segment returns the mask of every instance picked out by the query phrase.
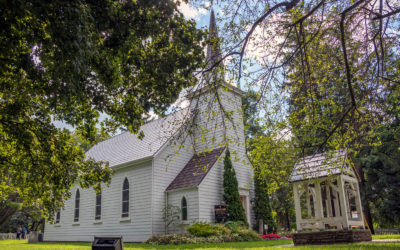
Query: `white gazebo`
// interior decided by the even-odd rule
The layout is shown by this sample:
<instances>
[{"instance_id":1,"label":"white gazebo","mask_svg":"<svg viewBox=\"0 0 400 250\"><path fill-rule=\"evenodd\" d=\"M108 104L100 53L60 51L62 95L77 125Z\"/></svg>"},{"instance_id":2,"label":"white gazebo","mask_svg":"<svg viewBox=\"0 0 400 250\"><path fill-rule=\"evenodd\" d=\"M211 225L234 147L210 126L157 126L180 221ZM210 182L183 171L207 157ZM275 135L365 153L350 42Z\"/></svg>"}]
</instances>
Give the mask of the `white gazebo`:
<instances>
[{"instance_id":1,"label":"white gazebo","mask_svg":"<svg viewBox=\"0 0 400 250\"><path fill-rule=\"evenodd\" d=\"M331 229L342 230L340 229L365 228L358 182L358 176L354 169L349 163L349 159L345 151L339 150L322 154L317 154L300 159L295 165L289 181L293 184L293 189L295 205L297 230L300 232L306 229L317 230L321 231Z\"/></svg>"}]
</instances>

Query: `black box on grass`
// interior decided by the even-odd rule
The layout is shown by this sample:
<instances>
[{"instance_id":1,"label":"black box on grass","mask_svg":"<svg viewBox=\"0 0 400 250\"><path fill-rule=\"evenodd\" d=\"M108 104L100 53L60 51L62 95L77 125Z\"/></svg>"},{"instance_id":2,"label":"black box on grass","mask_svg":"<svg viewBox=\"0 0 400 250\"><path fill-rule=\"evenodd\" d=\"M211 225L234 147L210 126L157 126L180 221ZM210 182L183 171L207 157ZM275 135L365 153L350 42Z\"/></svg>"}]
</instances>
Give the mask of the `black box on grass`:
<instances>
[{"instance_id":1,"label":"black box on grass","mask_svg":"<svg viewBox=\"0 0 400 250\"><path fill-rule=\"evenodd\" d=\"M92 245L92 250L122 250L123 248L122 241L122 237L96 237L95 235Z\"/></svg>"}]
</instances>

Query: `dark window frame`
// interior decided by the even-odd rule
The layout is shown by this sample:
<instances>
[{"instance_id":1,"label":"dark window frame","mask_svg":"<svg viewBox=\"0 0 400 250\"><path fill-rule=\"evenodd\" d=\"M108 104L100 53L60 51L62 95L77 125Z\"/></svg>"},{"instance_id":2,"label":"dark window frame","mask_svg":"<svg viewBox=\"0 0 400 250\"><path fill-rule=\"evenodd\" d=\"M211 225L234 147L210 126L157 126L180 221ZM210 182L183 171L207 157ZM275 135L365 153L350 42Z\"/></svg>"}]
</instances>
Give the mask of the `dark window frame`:
<instances>
[{"instance_id":1,"label":"dark window frame","mask_svg":"<svg viewBox=\"0 0 400 250\"><path fill-rule=\"evenodd\" d=\"M186 221L188 217L188 210L187 201L184 195L181 200L181 217L182 221Z\"/></svg>"},{"instance_id":2,"label":"dark window frame","mask_svg":"<svg viewBox=\"0 0 400 250\"><path fill-rule=\"evenodd\" d=\"M80 199L80 193L79 189L77 189L75 197L75 203L74 218L74 222L79 222L79 215Z\"/></svg>"},{"instance_id":3,"label":"dark window frame","mask_svg":"<svg viewBox=\"0 0 400 250\"><path fill-rule=\"evenodd\" d=\"M101 216L102 214L101 215L102 206L101 208L102 202L102 192L100 191L98 192L96 192L95 207L95 220L101 220Z\"/></svg>"},{"instance_id":4,"label":"dark window frame","mask_svg":"<svg viewBox=\"0 0 400 250\"><path fill-rule=\"evenodd\" d=\"M130 193L129 186L129 182L127 178L125 178L123 183L122 192L122 210L121 217L124 218L129 218L129 197Z\"/></svg>"},{"instance_id":5,"label":"dark window frame","mask_svg":"<svg viewBox=\"0 0 400 250\"><path fill-rule=\"evenodd\" d=\"M55 224L59 224L60 222L60 211L57 211L56 216Z\"/></svg>"}]
</instances>

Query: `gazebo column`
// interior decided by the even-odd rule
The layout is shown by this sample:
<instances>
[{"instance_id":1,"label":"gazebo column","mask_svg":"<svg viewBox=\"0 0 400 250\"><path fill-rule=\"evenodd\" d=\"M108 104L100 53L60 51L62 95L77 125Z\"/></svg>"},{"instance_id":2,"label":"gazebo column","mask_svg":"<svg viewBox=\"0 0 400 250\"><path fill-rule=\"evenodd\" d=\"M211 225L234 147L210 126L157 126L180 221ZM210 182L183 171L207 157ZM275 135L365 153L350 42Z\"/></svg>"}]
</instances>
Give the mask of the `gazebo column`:
<instances>
[{"instance_id":1,"label":"gazebo column","mask_svg":"<svg viewBox=\"0 0 400 250\"><path fill-rule=\"evenodd\" d=\"M339 196L341 208L342 220L343 229L347 229L349 228L348 221L349 218L348 217L347 209L348 203L345 193L344 182L341 175L338 178L338 182Z\"/></svg>"},{"instance_id":2,"label":"gazebo column","mask_svg":"<svg viewBox=\"0 0 400 250\"><path fill-rule=\"evenodd\" d=\"M311 209L310 198L310 192L308 183L307 182L304 186L305 190L306 190L306 194L307 208L307 213L308 219L311 219L312 217Z\"/></svg>"},{"instance_id":3,"label":"gazebo column","mask_svg":"<svg viewBox=\"0 0 400 250\"><path fill-rule=\"evenodd\" d=\"M302 231L301 220L302 220L301 215L300 196L299 195L299 188L298 188L301 183L293 183L293 187L294 201L295 205L296 219L297 230L300 231Z\"/></svg>"},{"instance_id":4,"label":"gazebo column","mask_svg":"<svg viewBox=\"0 0 400 250\"><path fill-rule=\"evenodd\" d=\"M320 183L317 181L315 184L316 201L315 212L315 216L316 218L319 222L319 228L320 230L324 230L325 229L325 225L323 221L323 207L322 202L321 187Z\"/></svg>"},{"instance_id":5,"label":"gazebo column","mask_svg":"<svg viewBox=\"0 0 400 250\"><path fill-rule=\"evenodd\" d=\"M355 181L356 194L355 201L356 199L357 213L358 211L360 218L359 216L359 220L364 221L362 210L362 204L360 196L358 181ZM363 229L366 229L364 228L366 227L362 226Z\"/></svg>"},{"instance_id":6,"label":"gazebo column","mask_svg":"<svg viewBox=\"0 0 400 250\"><path fill-rule=\"evenodd\" d=\"M332 208L331 199L330 184L330 183L327 179L326 184L326 199L327 216L328 217L333 217Z\"/></svg>"}]
</instances>

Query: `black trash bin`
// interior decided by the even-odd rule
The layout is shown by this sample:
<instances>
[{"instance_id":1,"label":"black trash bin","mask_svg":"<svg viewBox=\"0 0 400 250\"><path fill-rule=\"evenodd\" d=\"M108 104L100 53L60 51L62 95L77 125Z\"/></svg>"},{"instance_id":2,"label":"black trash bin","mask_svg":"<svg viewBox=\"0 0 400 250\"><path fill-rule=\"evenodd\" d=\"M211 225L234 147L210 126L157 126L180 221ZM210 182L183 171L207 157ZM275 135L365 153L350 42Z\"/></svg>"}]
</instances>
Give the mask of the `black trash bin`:
<instances>
[{"instance_id":1,"label":"black trash bin","mask_svg":"<svg viewBox=\"0 0 400 250\"><path fill-rule=\"evenodd\" d=\"M122 241L122 237L96 237L95 235L92 245L92 250L122 250L123 248Z\"/></svg>"}]
</instances>

